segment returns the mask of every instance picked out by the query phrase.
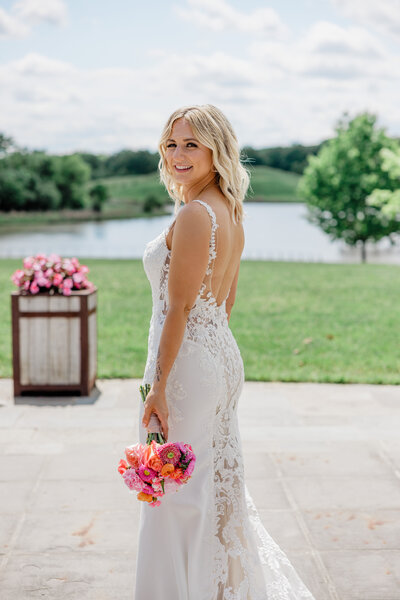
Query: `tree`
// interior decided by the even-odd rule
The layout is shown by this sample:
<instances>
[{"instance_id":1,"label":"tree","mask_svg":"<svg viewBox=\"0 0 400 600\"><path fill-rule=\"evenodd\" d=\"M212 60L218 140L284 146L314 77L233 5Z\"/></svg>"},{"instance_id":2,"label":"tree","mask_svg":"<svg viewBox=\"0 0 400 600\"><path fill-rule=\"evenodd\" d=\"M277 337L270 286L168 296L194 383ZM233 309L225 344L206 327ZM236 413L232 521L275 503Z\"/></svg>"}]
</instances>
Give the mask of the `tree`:
<instances>
[{"instance_id":1,"label":"tree","mask_svg":"<svg viewBox=\"0 0 400 600\"><path fill-rule=\"evenodd\" d=\"M384 147L380 152L382 159L382 168L388 172L390 178L394 180L397 184L397 189L393 191L386 189L375 189L369 197L367 197L367 205L376 206L380 207L383 214L390 218L394 218L398 221L400 221L400 148L395 152Z\"/></svg>"},{"instance_id":2,"label":"tree","mask_svg":"<svg viewBox=\"0 0 400 600\"><path fill-rule=\"evenodd\" d=\"M60 208L66 208L79 209L85 206L85 185L90 177L90 167L84 160L77 155L65 155L67 156L56 157L56 167L54 179L57 186L61 194L61 203Z\"/></svg>"},{"instance_id":3,"label":"tree","mask_svg":"<svg viewBox=\"0 0 400 600\"><path fill-rule=\"evenodd\" d=\"M109 198L108 188L102 184L96 184L90 189L89 194L91 198L92 202L92 209L97 212L101 212L103 203Z\"/></svg>"},{"instance_id":4,"label":"tree","mask_svg":"<svg viewBox=\"0 0 400 600\"><path fill-rule=\"evenodd\" d=\"M351 246L361 245L361 258L364 263L366 259L366 241L375 242L387 236L392 240L391 235L399 230L399 221L385 214L379 207L368 204L367 199L375 189L394 191L398 185L383 166L382 149L388 149L394 152L398 149L398 142L386 136L384 129L375 128L376 116L367 112L361 114L350 120L346 112L335 128L337 135L322 146L317 156L308 158L308 164L299 183L298 193L308 204L308 221L317 224L334 239L342 239Z\"/></svg>"}]
</instances>

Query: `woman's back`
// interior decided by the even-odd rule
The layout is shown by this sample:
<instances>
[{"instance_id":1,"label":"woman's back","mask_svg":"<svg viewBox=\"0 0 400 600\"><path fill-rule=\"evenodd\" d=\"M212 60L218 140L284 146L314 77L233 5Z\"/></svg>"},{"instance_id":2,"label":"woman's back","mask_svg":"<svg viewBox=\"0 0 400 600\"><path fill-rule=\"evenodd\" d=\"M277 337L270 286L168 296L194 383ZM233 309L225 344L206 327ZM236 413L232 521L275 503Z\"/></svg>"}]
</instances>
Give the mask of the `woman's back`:
<instances>
[{"instance_id":1,"label":"woman's back","mask_svg":"<svg viewBox=\"0 0 400 600\"><path fill-rule=\"evenodd\" d=\"M209 213L211 218L211 228L210 241L212 245L213 259L211 263L211 273L206 273L203 281L204 285L202 296L206 296L210 291L218 306L222 305L223 301L236 292L236 288L241 256L244 248L244 232L242 223L234 223L232 219L229 205L223 195L215 193L205 194L194 200L211 209ZM167 247L172 248L174 222L166 237ZM216 231L213 237L213 227Z\"/></svg>"}]
</instances>

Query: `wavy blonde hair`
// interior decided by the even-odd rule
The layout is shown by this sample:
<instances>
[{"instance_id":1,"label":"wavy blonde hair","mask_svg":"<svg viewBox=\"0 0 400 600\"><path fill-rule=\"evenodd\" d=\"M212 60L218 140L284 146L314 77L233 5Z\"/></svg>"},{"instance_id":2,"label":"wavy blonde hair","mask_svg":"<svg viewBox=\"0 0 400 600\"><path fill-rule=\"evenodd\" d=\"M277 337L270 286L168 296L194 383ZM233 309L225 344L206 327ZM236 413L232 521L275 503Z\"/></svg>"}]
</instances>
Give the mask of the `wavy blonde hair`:
<instances>
[{"instance_id":1,"label":"wavy blonde hair","mask_svg":"<svg viewBox=\"0 0 400 600\"><path fill-rule=\"evenodd\" d=\"M250 183L249 171L243 166L237 138L231 124L221 110L210 104L181 107L173 112L164 126L158 146L160 157L158 165L161 181L165 186L169 195L175 202L174 214L176 214L183 200L182 186L176 183L167 167L165 158L166 152L166 141L170 138L173 125L176 120L183 117L189 122L196 138L204 145L212 150L213 164L216 170L215 181L228 201L231 209L231 216L234 223L241 222L244 215L243 202Z\"/></svg>"}]
</instances>

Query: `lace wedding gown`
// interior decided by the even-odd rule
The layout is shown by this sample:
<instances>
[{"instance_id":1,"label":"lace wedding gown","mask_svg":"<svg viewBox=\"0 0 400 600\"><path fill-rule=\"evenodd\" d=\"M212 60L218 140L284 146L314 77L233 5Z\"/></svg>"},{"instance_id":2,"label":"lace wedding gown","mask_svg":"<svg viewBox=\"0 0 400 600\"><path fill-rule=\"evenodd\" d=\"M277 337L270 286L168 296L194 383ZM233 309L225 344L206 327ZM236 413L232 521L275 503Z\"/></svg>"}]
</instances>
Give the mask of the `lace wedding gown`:
<instances>
[{"instance_id":1,"label":"lace wedding gown","mask_svg":"<svg viewBox=\"0 0 400 600\"><path fill-rule=\"evenodd\" d=\"M284 553L264 528L245 483L240 434L238 427L237 408L244 382L243 361L237 344L229 327L225 307L226 298L219 307L211 292L212 267L216 256L216 216L210 205L200 200L193 200L202 203L212 219L208 269L194 305L189 314L183 340L167 381L166 394L169 411L169 441L179 441L191 444L197 458L192 478L176 492L163 497L160 506L153 507L141 502L136 569L135 600L314 600ZM142 383L152 383L155 374L156 358L161 334L168 307L168 280L170 253L166 243L167 229L146 246L143 257L144 268L151 285L153 306L148 341L148 355ZM139 437L141 443L145 443L147 434L141 423L144 409L140 398Z\"/></svg>"}]
</instances>

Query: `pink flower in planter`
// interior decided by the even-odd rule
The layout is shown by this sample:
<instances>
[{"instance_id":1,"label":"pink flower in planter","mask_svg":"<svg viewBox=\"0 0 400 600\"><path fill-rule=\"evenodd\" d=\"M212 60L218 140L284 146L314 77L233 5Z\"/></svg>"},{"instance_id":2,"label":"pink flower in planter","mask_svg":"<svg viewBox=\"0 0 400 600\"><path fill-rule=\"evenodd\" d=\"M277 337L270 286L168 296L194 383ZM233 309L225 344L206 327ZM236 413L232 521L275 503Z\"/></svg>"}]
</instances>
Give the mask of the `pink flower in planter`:
<instances>
[{"instance_id":1,"label":"pink flower in planter","mask_svg":"<svg viewBox=\"0 0 400 600\"><path fill-rule=\"evenodd\" d=\"M36 278L36 282L39 287L47 287L47 288L51 286L51 282L45 277L42 275L40 275L40 276Z\"/></svg>"},{"instance_id":2,"label":"pink flower in planter","mask_svg":"<svg viewBox=\"0 0 400 600\"><path fill-rule=\"evenodd\" d=\"M32 281L30 287L30 292L33 294L35 294L39 292L39 287L35 281Z\"/></svg>"},{"instance_id":3,"label":"pink flower in planter","mask_svg":"<svg viewBox=\"0 0 400 600\"><path fill-rule=\"evenodd\" d=\"M19 286L21 283L21 282L25 275L25 271L20 269L19 269L15 271L15 272L12 276L12 282Z\"/></svg>"},{"instance_id":4,"label":"pink flower in planter","mask_svg":"<svg viewBox=\"0 0 400 600\"><path fill-rule=\"evenodd\" d=\"M58 286L63 282L63 276L59 273L55 273L53 279L53 285Z\"/></svg>"},{"instance_id":5,"label":"pink flower in planter","mask_svg":"<svg viewBox=\"0 0 400 600\"><path fill-rule=\"evenodd\" d=\"M34 261L33 257L26 257L23 261L24 270L25 269L32 269L33 267Z\"/></svg>"},{"instance_id":6,"label":"pink flower in planter","mask_svg":"<svg viewBox=\"0 0 400 600\"><path fill-rule=\"evenodd\" d=\"M83 274L80 272L75 272L72 276L72 278L75 283L79 283L83 282L85 278Z\"/></svg>"},{"instance_id":7,"label":"pink flower in planter","mask_svg":"<svg viewBox=\"0 0 400 600\"><path fill-rule=\"evenodd\" d=\"M84 265L80 265L79 260L75 257L71 258L63 258L56 254L51 254L47 257L43 254L38 254L35 256L28 256L23 259L23 269L18 269L12 274L11 279L15 285L26 292L35 294L46 289L67 296L71 295L72 290L86 289L92 292L95 288L93 283L87 280L86 275L90 269Z\"/></svg>"}]
</instances>

